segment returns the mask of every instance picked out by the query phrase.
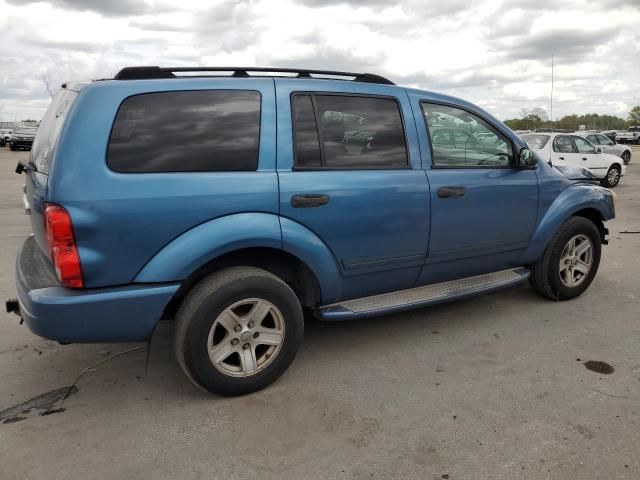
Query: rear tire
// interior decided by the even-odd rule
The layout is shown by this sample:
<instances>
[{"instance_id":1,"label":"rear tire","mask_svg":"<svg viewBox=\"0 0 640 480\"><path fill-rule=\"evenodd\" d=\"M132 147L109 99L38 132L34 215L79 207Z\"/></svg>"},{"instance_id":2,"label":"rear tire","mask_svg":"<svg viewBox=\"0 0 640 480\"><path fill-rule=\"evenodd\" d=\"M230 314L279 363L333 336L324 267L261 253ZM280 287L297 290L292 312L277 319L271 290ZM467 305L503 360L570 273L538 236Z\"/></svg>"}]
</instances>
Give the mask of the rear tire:
<instances>
[{"instance_id":1,"label":"rear tire","mask_svg":"<svg viewBox=\"0 0 640 480\"><path fill-rule=\"evenodd\" d=\"M617 165L612 165L607 172L606 176L601 181L601 185L607 188L613 188L617 186L620 180L621 172L621 168Z\"/></svg>"},{"instance_id":2,"label":"rear tire","mask_svg":"<svg viewBox=\"0 0 640 480\"><path fill-rule=\"evenodd\" d=\"M16 149L17 148L13 145L10 145L10 149L11 151L15 151Z\"/></svg>"},{"instance_id":3,"label":"rear tire","mask_svg":"<svg viewBox=\"0 0 640 480\"><path fill-rule=\"evenodd\" d=\"M182 369L194 384L209 392L227 396L243 395L262 389L280 377L292 362L302 341L304 325L302 309L298 299L290 287L279 278L262 269L242 266L224 269L205 278L191 290L178 309L174 348L177 360Z\"/></svg>"},{"instance_id":4,"label":"rear tire","mask_svg":"<svg viewBox=\"0 0 640 480\"><path fill-rule=\"evenodd\" d=\"M553 300L566 300L574 298L582 294L589 286L597 273L601 256L601 237L597 226L591 221L582 217L570 217L556 232L539 260L531 266L530 283L539 294Z\"/></svg>"},{"instance_id":5,"label":"rear tire","mask_svg":"<svg viewBox=\"0 0 640 480\"><path fill-rule=\"evenodd\" d=\"M623 153L621 157L623 161L624 165L628 165L630 161L631 155L629 151L627 151Z\"/></svg>"}]
</instances>

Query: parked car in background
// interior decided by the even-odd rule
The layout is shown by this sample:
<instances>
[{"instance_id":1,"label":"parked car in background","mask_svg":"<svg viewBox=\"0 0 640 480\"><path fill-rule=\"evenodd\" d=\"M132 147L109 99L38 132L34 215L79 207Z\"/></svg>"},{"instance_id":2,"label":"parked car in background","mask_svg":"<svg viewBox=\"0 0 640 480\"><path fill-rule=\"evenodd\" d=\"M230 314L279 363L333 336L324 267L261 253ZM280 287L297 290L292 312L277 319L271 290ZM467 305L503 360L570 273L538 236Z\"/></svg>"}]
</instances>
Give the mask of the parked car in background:
<instances>
[{"instance_id":1,"label":"parked car in background","mask_svg":"<svg viewBox=\"0 0 640 480\"><path fill-rule=\"evenodd\" d=\"M640 145L640 126L632 126L623 131L616 131L616 143L631 143L635 144Z\"/></svg>"},{"instance_id":2,"label":"parked car in background","mask_svg":"<svg viewBox=\"0 0 640 480\"><path fill-rule=\"evenodd\" d=\"M0 129L0 143L4 146L7 142L8 144L9 139L13 132L13 130L11 129Z\"/></svg>"},{"instance_id":3,"label":"parked car in background","mask_svg":"<svg viewBox=\"0 0 640 480\"><path fill-rule=\"evenodd\" d=\"M17 127L14 131L9 140L10 150L14 151L20 149L26 149L30 150L34 141L35 136L37 131L37 127Z\"/></svg>"},{"instance_id":4,"label":"parked car in background","mask_svg":"<svg viewBox=\"0 0 640 480\"><path fill-rule=\"evenodd\" d=\"M621 158L610 154L599 152L596 146L580 135L561 133L537 133L522 136L529 147L536 151L545 160L560 164L570 164L586 168L592 171L596 178L600 180L602 185L609 188L616 187L626 170Z\"/></svg>"},{"instance_id":5,"label":"parked car in background","mask_svg":"<svg viewBox=\"0 0 640 480\"><path fill-rule=\"evenodd\" d=\"M441 94L398 86L379 75L292 69L130 67L109 80L64 85L45 114L29 161L20 162L16 172L26 174L24 197L33 231L18 253L16 280L18 298L6 302L7 311L18 313L35 334L63 342L124 342L149 340L160 319L175 320L174 350L178 364L192 382L204 389L224 395L246 394L268 386L288 368L302 342L304 326L303 309L322 320L339 321L389 314L493 291L528 280L539 294L556 302L581 296L595 277L608 231L604 222L615 217L614 196L609 190L563 173L537 158L523 140L492 115L469 102ZM204 76L179 75L192 70Z\"/></svg>"},{"instance_id":6,"label":"parked car in background","mask_svg":"<svg viewBox=\"0 0 640 480\"><path fill-rule=\"evenodd\" d=\"M630 162L631 156L631 149L628 145L619 144L609 138L602 133L592 132L584 132L578 131L574 133L585 138L598 148L600 148L602 152L618 156L623 160L624 165L626 165Z\"/></svg>"},{"instance_id":7,"label":"parked car in background","mask_svg":"<svg viewBox=\"0 0 640 480\"><path fill-rule=\"evenodd\" d=\"M545 127L541 127L543 128L539 128L535 129L535 132L538 133L544 132L545 133L550 133L554 132L559 133L573 133L574 131L575 130L565 129L555 128Z\"/></svg>"},{"instance_id":8,"label":"parked car in background","mask_svg":"<svg viewBox=\"0 0 640 480\"><path fill-rule=\"evenodd\" d=\"M617 131L613 130L608 130L600 132L611 140L615 142L616 141Z\"/></svg>"}]
</instances>

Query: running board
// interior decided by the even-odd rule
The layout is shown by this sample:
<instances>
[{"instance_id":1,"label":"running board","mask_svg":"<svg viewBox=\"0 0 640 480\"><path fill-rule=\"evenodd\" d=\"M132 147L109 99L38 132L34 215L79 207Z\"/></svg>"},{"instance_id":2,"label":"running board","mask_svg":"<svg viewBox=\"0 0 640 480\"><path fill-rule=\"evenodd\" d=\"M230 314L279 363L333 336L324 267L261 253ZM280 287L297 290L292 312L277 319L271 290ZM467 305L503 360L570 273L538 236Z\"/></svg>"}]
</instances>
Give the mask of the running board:
<instances>
[{"instance_id":1,"label":"running board","mask_svg":"<svg viewBox=\"0 0 640 480\"><path fill-rule=\"evenodd\" d=\"M393 292L349 300L320 307L318 312L320 319L333 321L353 319L387 314L454 300L511 286L521 282L529 277L530 271L523 267L519 267L460 279Z\"/></svg>"}]
</instances>

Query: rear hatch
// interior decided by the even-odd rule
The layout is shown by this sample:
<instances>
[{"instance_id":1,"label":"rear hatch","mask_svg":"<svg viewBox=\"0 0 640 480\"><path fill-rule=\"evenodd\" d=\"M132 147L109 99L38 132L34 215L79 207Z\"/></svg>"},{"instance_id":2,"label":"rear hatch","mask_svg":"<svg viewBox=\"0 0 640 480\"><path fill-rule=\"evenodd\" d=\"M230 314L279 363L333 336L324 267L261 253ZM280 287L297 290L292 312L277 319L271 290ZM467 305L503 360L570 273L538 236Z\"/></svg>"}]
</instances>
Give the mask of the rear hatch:
<instances>
[{"instance_id":1,"label":"rear hatch","mask_svg":"<svg viewBox=\"0 0 640 480\"><path fill-rule=\"evenodd\" d=\"M59 91L52 101L43 118L37 132L25 170L26 176L24 198L25 207L30 216L31 225L36 242L41 250L48 256L48 248L44 228L43 213L44 203L47 198L48 178L59 136L72 105L79 92L66 88Z\"/></svg>"}]
</instances>

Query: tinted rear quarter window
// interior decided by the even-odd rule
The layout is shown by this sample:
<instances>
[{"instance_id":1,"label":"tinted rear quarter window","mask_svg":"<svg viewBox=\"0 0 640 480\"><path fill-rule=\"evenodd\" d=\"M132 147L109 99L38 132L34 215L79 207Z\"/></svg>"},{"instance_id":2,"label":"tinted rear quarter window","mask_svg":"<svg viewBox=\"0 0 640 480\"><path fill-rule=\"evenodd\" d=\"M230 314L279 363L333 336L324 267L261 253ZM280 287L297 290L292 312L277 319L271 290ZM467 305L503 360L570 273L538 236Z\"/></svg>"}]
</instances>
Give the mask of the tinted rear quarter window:
<instances>
[{"instance_id":1,"label":"tinted rear quarter window","mask_svg":"<svg viewBox=\"0 0 640 480\"><path fill-rule=\"evenodd\" d=\"M124 173L208 171L249 171L257 169L259 149L260 109L260 93L253 91L229 90L203 90L149 93L129 97L120 106L112 129L108 150L108 164L113 170Z\"/></svg>"},{"instance_id":2,"label":"tinted rear quarter window","mask_svg":"<svg viewBox=\"0 0 640 480\"><path fill-rule=\"evenodd\" d=\"M56 146L61 131L71 107L77 96L77 92L66 89L61 89L52 101L44 115L36 134L32 148L31 154L31 158L38 171L42 173L48 173L50 167L51 157ZM13 132L17 133L18 129Z\"/></svg>"}]
</instances>

